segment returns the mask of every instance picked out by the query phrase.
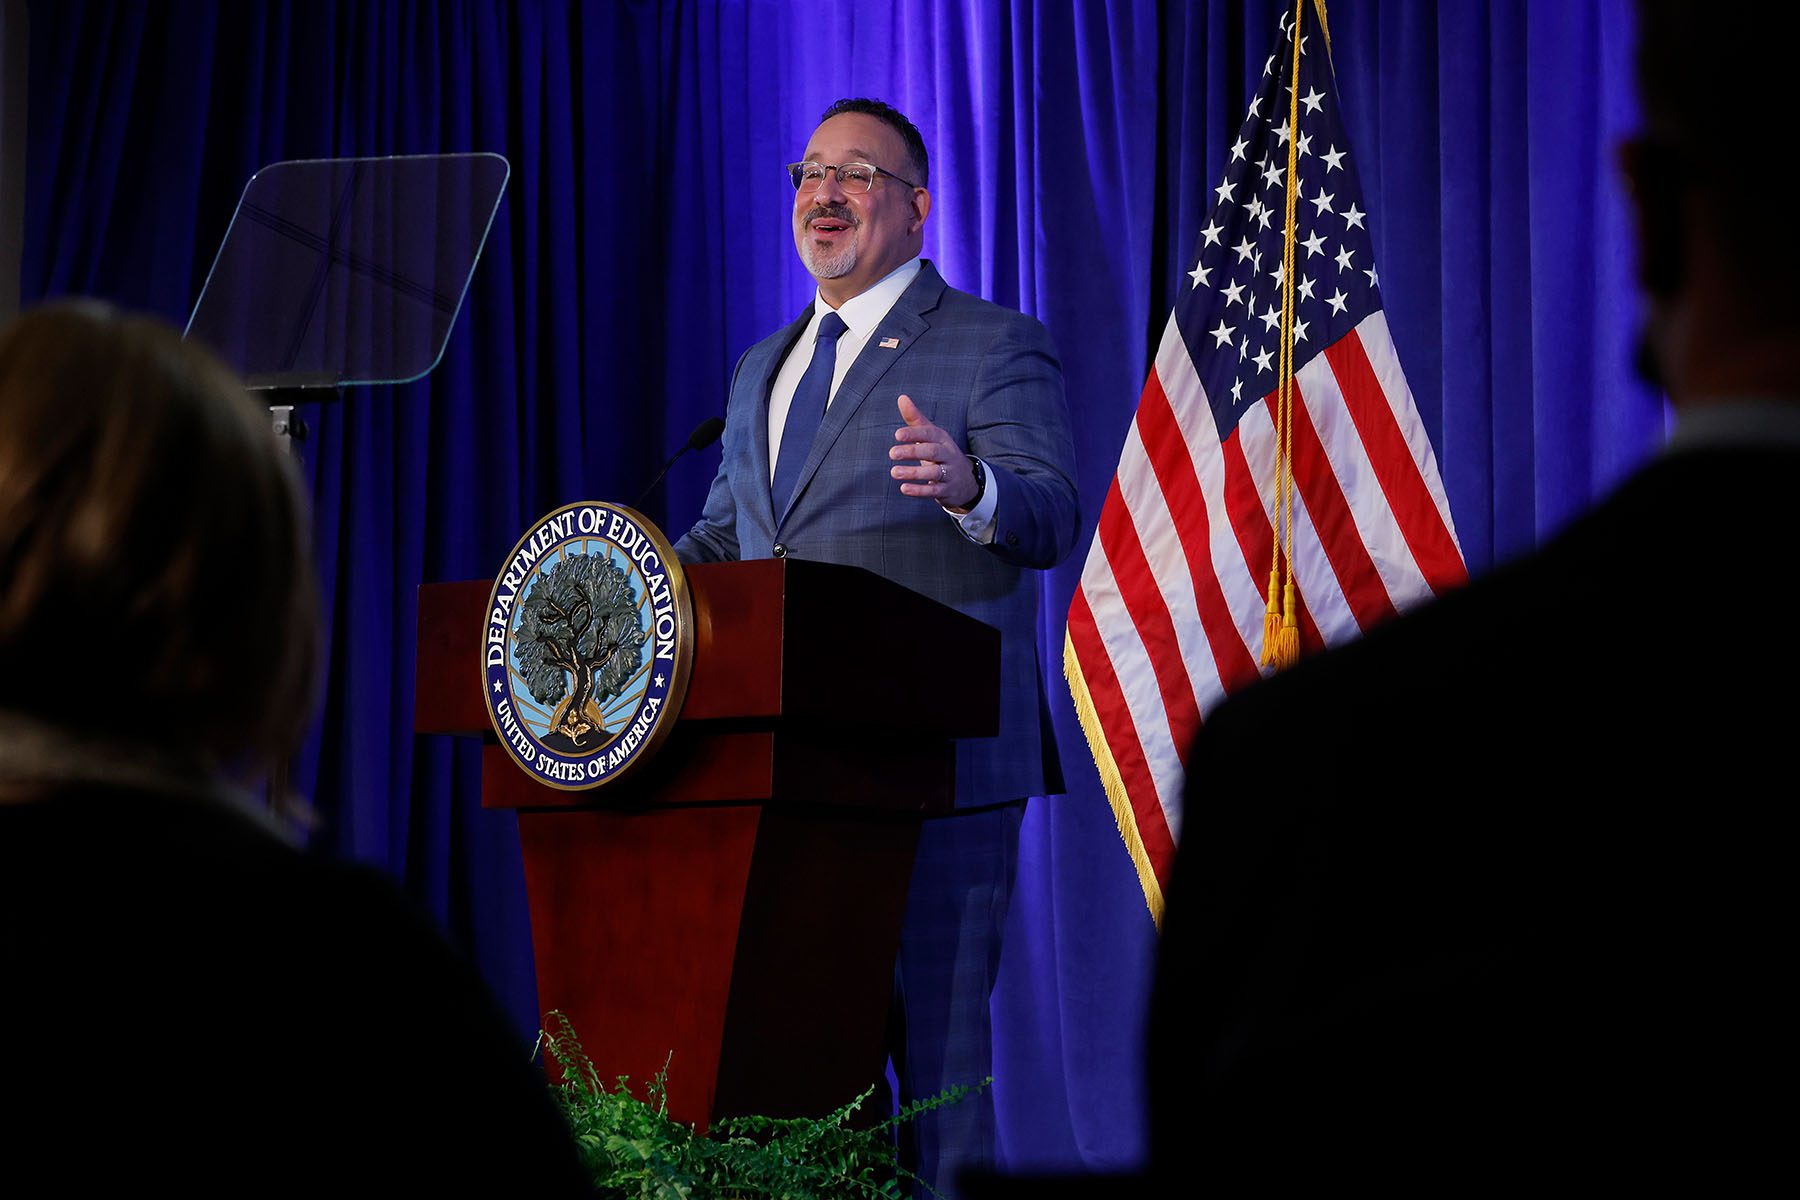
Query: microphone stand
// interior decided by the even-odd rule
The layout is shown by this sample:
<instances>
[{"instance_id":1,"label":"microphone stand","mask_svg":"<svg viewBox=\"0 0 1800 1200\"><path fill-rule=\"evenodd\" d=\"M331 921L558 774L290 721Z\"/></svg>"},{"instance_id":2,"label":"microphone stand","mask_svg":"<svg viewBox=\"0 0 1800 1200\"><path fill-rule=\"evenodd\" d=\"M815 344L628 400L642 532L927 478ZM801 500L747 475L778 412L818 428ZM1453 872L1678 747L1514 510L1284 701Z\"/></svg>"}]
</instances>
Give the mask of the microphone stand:
<instances>
[{"instance_id":1,"label":"microphone stand","mask_svg":"<svg viewBox=\"0 0 1800 1200\"><path fill-rule=\"evenodd\" d=\"M666 461L655 477L629 506L636 510L663 479L677 460L688 451L702 449L712 445L722 435L725 423L721 418L711 417L701 423L691 434L687 442Z\"/></svg>"}]
</instances>

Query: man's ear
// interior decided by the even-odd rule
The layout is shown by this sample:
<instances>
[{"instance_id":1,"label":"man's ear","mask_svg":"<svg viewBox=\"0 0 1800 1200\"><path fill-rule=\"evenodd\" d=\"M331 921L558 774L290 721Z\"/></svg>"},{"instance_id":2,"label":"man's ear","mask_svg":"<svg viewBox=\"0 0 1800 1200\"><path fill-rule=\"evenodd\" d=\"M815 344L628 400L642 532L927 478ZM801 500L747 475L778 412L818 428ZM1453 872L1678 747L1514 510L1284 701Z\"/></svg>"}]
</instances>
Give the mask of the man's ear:
<instances>
[{"instance_id":1,"label":"man's ear","mask_svg":"<svg viewBox=\"0 0 1800 1200\"><path fill-rule=\"evenodd\" d=\"M921 231L931 208L931 197L928 190L922 187L913 189L912 200L913 218L909 226L909 232L916 233Z\"/></svg>"},{"instance_id":2,"label":"man's ear","mask_svg":"<svg viewBox=\"0 0 1800 1200\"><path fill-rule=\"evenodd\" d=\"M1688 271L1683 188L1680 168L1673 150L1648 138L1636 138L1621 144L1619 152L1620 165L1636 217L1638 263L1640 283L1653 298L1670 298L1684 288Z\"/></svg>"}]
</instances>

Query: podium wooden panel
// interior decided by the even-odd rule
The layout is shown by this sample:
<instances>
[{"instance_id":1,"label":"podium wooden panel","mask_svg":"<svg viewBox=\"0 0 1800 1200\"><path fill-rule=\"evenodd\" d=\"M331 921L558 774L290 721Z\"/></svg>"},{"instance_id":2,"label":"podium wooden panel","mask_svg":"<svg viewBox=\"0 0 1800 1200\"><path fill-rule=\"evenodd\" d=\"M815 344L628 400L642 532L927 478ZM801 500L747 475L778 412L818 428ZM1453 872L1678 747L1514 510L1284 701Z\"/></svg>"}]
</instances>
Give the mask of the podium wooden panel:
<instances>
[{"instance_id":1,"label":"podium wooden panel","mask_svg":"<svg viewBox=\"0 0 1800 1200\"><path fill-rule=\"evenodd\" d=\"M953 737L994 735L998 726L999 633L865 570L818 563L772 560L687 567L696 620L695 659L686 702L670 741L637 775L595 792L564 792L535 782L494 742L480 690L480 648L489 581L425 585L420 591L416 730L483 735L483 804L518 810L541 1008L567 1011L603 1078L626 1073L639 1085L668 1061L670 1114L700 1124L730 1114L823 1115L879 1078L892 969L920 819L952 807L954 782ZM954 669L924 672L912 665L927 656Z\"/></svg>"}]
</instances>

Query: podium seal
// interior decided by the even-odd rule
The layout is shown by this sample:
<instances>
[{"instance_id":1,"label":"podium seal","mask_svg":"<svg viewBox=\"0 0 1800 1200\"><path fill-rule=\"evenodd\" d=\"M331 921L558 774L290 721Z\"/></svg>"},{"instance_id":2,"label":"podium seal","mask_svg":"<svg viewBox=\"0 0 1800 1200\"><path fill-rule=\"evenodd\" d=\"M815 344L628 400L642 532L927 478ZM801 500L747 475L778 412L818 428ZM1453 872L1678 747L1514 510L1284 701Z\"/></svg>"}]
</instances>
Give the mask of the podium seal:
<instances>
[{"instance_id":1,"label":"podium seal","mask_svg":"<svg viewBox=\"0 0 1800 1200\"><path fill-rule=\"evenodd\" d=\"M558 509L539 520L514 546L490 592L482 655L483 693L495 732L515 762L537 781L564 790L596 789L623 777L653 756L675 724L691 672L694 621L685 577L670 545L654 524L630 508L601 502L578 502Z\"/></svg>"}]
</instances>

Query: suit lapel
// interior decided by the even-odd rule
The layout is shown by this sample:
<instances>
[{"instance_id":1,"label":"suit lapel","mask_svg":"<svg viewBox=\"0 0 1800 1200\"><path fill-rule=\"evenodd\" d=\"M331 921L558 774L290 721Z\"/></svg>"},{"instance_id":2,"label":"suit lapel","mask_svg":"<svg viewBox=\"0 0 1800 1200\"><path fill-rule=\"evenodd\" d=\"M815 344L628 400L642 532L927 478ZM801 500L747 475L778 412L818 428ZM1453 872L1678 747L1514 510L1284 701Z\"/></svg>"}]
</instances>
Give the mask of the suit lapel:
<instances>
[{"instance_id":1,"label":"suit lapel","mask_svg":"<svg viewBox=\"0 0 1800 1200\"><path fill-rule=\"evenodd\" d=\"M759 398L750 432L753 477L760 485L749 489L750 494L758 499L759 506L771 528L775 525L770 494L771 452L768 427L769 403L774 381L781 366L813 315L810 303L799 317L775 338L769 339L750 352L741 369L744 385L755 388L754 394Z\"/></svg>"},{"instance_id":2,"label":"suit lapel","mask_svg":"<svg viewBox=\"0 0 1800 1200\"><path fill-rule=\"evenodd\" d=\"M946 286L928 259L915 278L871 334L829 405L798 479L786 510L779 515L782 522L806 493L809 484L828 452L888 371L930 327L923 314L935 308ZM869 469L884 473L887 463L868 464ZM767 437L765 428L763 463L767 471ZM882 341L891 339L894 344L884 348ZM899 421L897 409L893 414L897 428Z\"/></svg>"}]
</instances>

